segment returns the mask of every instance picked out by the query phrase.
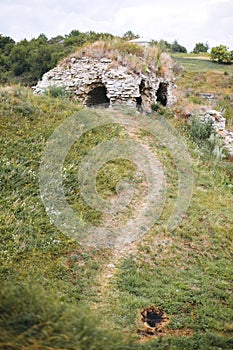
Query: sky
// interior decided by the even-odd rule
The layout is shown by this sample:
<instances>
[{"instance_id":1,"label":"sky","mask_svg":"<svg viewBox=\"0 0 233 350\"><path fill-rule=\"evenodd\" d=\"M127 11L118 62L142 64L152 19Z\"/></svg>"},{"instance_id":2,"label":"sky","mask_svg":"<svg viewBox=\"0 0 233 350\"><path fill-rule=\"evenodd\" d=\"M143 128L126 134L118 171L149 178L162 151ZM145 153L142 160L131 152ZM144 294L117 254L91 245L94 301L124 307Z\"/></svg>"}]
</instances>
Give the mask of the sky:
<instances>
[{"instance_id":1,"label":"sky","mask_svg":"<svg viewBox=\"0 0 233 350\"><path fill-rule=\"evenodd\" d=\"M30 39L43 33L49 38L61 35L69 34L71 30L76 29L83 31L107 32L122 36L126 31L130 30L144 38L158 40L162 39L172 42L176 40L191 52L197 42L208 42L210 47L222 44L226 45L233 50L233 0L88 0L0 0L0 34L12 37L16 42L25 38Z\"/></svg>"}]
</instances>

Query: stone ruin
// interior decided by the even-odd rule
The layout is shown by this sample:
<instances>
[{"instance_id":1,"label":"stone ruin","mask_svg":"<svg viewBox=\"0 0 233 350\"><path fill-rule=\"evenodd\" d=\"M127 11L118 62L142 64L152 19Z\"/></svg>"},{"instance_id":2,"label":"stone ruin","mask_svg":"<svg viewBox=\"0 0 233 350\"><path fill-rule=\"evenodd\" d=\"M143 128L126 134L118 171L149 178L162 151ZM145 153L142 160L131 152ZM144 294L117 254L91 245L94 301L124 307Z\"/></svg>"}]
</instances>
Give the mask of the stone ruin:
<instances>
[{"instance_id":1,"label":"stone ruin","mask_svg":"<svg viewBox=\"0 0 233 350\"><path fill-rule=\"evenodd\" d=\"M51 86L65 87L67 91L70 91L75 98L86 106L90 107L101 104L107 104L111 106L115 104L122 104L134 107L139 107L143 111L151 112L151 105L159 102L164 106L171 106L176 100L172 90L176 87L172 75L172 66L171 61L166 73L162 77L154 71L147 68L145 74L126 65L120 64L116 61L112 59L104 57L99 58L82 56L81 58L74 55L66 59L61 64L44 74L42 78L33 89L35 94L42 94Z\"/></svg>"},{"instance_id":2,"label":"stone ruin","mask_svg":"<svg viewBox=\"0 0 233 350\"><path fill-rule=\"evenodd\" d=\"M221 112L214 110L208 110L203 112L199 111L199 115L202 120L205 121L211 120L212 122L213 127L217 133L218 134L220 135L223 140L224 146L230 156L233 156L233 132L226 130L225 126L226 122L226 120L223 116Z\"/></svg>"},{"instance_id":3,"label":"stone ruin","mask_svg":"<svg viewBox=\"0 0 233 350\"><path fill-rule=\"evenodd\" d=\"M111 106L115 104L121 104L139 108L142 111L151 112L152 105L158 103L170 107L176 102L176 98L174 94L175 85L173 75L173 68L172 61L166 53L165 56L167 66L164 74L158 74L158 69L153 69L147 68L145 73L126 64L121 64L115 60L108 57L103 57L96 58L94 53L92 57L87 57L74 54L64 60L61 64L44 74L42 78L33 89L35 94L43 94L52 86L63 87L72 94L74 98L88 107L103 104ZM220 112L213 110L206 110L198 115L204 120L211 119L216 132L223 138L225 146L231 156L233 156L233 132L225 130L225 119ZM143 58L140 58L143 62Z\"/></svg>"}]
</instances>

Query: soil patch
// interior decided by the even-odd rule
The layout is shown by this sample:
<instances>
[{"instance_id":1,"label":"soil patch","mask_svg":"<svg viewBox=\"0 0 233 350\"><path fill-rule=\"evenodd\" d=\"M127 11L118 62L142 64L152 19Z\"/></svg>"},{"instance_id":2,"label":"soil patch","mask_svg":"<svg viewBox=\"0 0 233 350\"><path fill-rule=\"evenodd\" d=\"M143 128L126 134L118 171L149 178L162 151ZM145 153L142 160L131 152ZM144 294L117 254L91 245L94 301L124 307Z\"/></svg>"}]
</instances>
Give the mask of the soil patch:
<instances>
[{"instance_id":1,"label":"soil patch","mask_svg":"<svg viewBox=\"0 0 233 350\"><path fill-rule=\"evenodd\" d=\"M145 336L158 335L162 335L162 333L165 333L165 328L168 323L169 323L169 319L166 315L164 311L154 306L150 307L142 310L140 314L140 321L144 323L144 328L138 330L138 334Z\"/></svg>"}]
</instances>

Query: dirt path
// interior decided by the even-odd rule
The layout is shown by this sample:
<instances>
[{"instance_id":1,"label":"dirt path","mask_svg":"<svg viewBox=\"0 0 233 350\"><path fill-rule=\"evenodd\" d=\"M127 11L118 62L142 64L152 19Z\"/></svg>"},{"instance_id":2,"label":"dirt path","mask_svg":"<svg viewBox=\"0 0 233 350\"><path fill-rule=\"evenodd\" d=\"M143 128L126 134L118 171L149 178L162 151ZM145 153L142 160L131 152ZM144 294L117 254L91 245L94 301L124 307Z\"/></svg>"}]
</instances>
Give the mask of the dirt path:
<instances>
[{"instance_id":1,"label":"dirt path","mask_svg":"<svg viewBox=\"0 0 233 350\"><path fill-rule=\"evenodd\" d=\"M134 230L137 227L132 227L132 235L126 235L130 242L126 243L119 241L116 246L113 247L110 262L103 264L100 274L96 278L95 282L96 288L96 292L95 299L96 301L93 305L94 308L108 308L108 301L114 296L115 290L113 293L111 282L114 278L122 261L131 255L136 255L138 247L138 240L134 236ZM132 201L133 202L132 207L136 211L136 215L140 215L140 213L145 207L146 203L144 199L148 190L148 187L144 181L139 185L138 191ZM128 217L128 213L124 212L123 214L119 214L119 217L114 219L111 214L104 215L104 223L105 227L109 227L114 228L118 227L119 223L127 221ZM148 152L153 153L156 158L158 157L153 150L146 144L142 142L139 138L138 132L133 128L127 126L127 133L129 137L143 145L147 150ZM158 173L158 163L154 163L152 171L157 175ZM163 179L160 179L160 182L163 183Z\"/></svg>"}]
</instances>

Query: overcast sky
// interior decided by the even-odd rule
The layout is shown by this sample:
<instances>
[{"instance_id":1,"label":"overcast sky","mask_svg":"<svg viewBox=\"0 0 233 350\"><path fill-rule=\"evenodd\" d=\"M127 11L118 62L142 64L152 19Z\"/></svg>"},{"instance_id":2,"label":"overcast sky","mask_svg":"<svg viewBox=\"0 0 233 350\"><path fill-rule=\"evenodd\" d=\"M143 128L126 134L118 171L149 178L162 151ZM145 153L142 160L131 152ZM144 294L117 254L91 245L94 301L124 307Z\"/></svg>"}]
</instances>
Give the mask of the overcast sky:
<instances>
[{"instance_id":1,"label":"overcast sky","mask_svg":"<svg viewBox=\"0 0 233 350\"><path fill-rule=\"evenodd\" d=\"M0 34L7 35L18 41L25 38L30 39L44 33L49 39L59 34L67 34L74 29L85 31L93 30L100 32L109 32L116 35L123 35L127 30L131 30L135 33L147 39L164 39L171 42L176 39L190 51L194 48L196 42L208 42L211 47L222 43L233 49L233 0L88 0L0 0Z\"/></svg>"}]
</instances>

